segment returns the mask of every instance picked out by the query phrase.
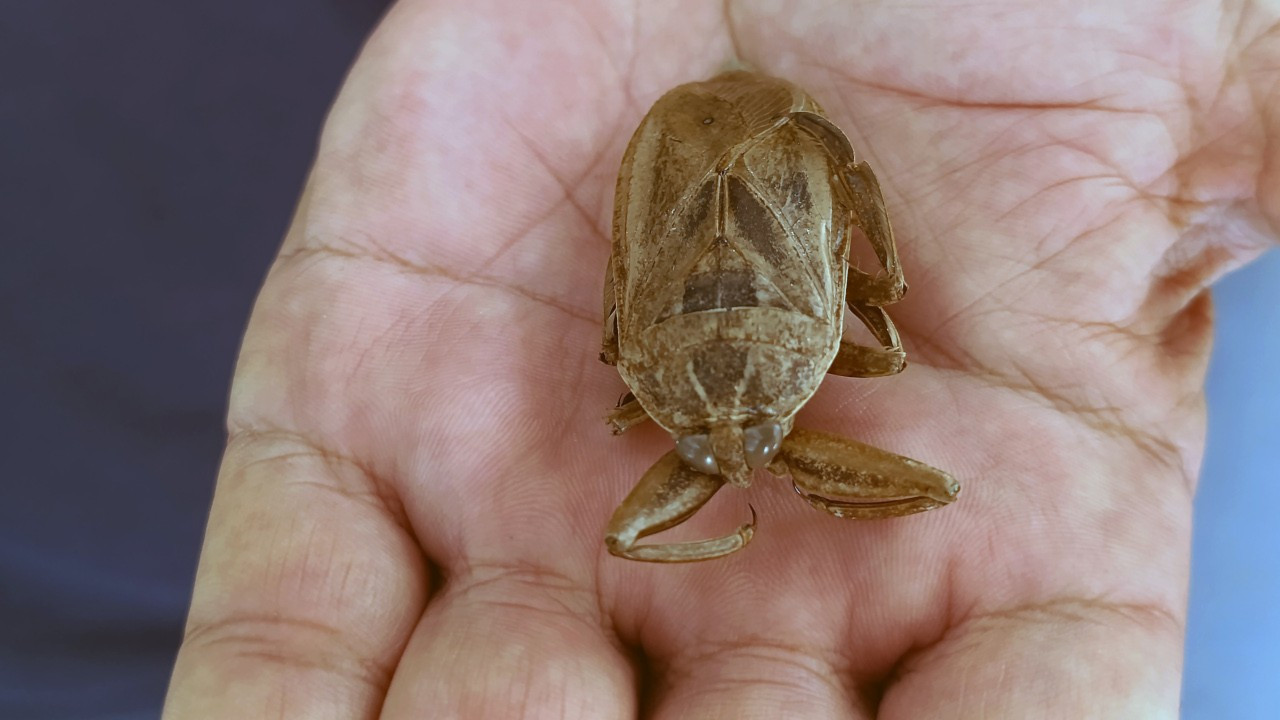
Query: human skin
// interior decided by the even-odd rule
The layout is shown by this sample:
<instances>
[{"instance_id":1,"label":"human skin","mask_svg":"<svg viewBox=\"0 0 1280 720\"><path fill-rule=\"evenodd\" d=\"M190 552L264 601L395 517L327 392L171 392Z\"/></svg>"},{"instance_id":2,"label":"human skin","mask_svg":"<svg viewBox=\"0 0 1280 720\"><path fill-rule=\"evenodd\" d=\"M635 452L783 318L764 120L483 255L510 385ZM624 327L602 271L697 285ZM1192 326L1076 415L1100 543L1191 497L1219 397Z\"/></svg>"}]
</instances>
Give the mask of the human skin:
<instances>
[{"instance_id":1,"label":"human skin","mask_svg":"<svg viewBox=\"0 0 1280 720\"><path fill-rule=\"evenodd\" d=\"M1211 336L1209 283L1274 244L1280 221L1280 104L1280 9L1272 2L1023 3L638 2L400 1L370 40L332 111L294 221L262 290L245 337L230 401L228 438L183 644L164 711L169 720L268 718L1173 718L1178 710L1192 502L1204 441L1203 381ZM816 512L777 480L725 491L677 532L686 539L720 534L758 510L757 538L741 553L709 563L669 566L628 562L606 554L602 531L615 506L673 441L651 424L614 439L601 419L624 388L614 369L596 362L614 180L625 143L649 104L674 84L711 75L733 58L796 82L817 98L880 177L912 292L892 309L912 363L902 375L881 379L828 378L797 424L858 439L948 469L965 488L953 506L908 518L857 523Z\"/></svg>"}]
</instances>

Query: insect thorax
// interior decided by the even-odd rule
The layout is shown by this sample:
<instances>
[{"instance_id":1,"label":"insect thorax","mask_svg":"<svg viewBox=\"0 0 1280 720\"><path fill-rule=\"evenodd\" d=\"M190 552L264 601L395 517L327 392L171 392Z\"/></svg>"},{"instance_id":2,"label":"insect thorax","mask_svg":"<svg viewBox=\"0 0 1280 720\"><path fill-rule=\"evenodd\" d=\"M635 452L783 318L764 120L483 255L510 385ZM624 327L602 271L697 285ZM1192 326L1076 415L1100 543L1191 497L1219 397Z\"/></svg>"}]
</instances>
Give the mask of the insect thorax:
<instances>
[{"instance_id":1,"label":"insect thorax","mask_svg":"<svg viewBox=\"0 0 1280 720\"><path fill-rule=\"evenodd\" d=\"M823 323L801 314L778 309L759 307L685 314L673 317L639 332L633 342L623 342L618 370L644 407L658 423L673 433L701 431L720 422L750 423L766 419L788 421L815 392L835 354L839 338Z\"/></svg>"}]
</instances>

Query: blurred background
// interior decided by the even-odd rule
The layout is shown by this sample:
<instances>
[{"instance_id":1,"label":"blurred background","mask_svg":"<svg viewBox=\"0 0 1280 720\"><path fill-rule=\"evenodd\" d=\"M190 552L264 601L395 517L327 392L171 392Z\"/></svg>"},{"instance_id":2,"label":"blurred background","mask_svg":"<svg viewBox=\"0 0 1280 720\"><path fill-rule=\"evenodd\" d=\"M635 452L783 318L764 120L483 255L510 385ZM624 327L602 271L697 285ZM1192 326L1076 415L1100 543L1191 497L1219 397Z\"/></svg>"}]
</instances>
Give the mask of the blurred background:
<instances>
[{"instance_id":1,"label":"blurred background","mask_svg":"<svg viewBox=\"0 0 1280 720\"><path fill-rule=\"evenodd\" d=\"M222 0L218 2L5 0L0 16L0 359L0 720L157 718L181 630L223 437L224 402L239 338L259 284L280 241L304 178L325 111L363 38L388 3L382 0ZM1280 561L1280 357L1280 253L1274 252L1218 285L1218 343L1211 371L1209 451L1199 494L1184 698L1185 718L1244 720L1280 718Z\"/></svg>"}]
</instances>

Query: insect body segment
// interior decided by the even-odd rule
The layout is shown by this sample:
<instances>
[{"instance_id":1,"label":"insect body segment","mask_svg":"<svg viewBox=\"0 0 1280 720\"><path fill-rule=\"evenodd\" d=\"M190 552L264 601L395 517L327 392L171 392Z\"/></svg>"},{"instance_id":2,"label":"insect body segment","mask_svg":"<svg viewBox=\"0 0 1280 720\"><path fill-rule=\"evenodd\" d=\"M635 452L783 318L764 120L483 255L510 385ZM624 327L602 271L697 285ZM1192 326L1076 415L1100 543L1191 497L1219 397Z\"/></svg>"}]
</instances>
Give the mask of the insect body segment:
<instances>
[{"instance_id":1,"label":"insect body segment","mask_svg":"<svg viewBox=\"0 0 1280 720\"><path fill-rule=\"evenodd\" d=\"M839 438L791 430L796 412L813 396L826 373L872 377L900 371L906 363L896 331L882 306L897 301L905 290L888 219L874 175L865 163L856 163L848 141L804 92L784 81L737 71L672 89L655 104L638 128L624 156L616 193L612 254L605 284L605 331L601 359L616 366L632 393L609 417L617 433L649 417L673 435L677 447L650 470L614 515L606 540L611 553L632 559L669 562L707 559L740 549L750 538L752 525L705 544L635 545L638 539L684 521L726 483L746 487L757 468L792 477L812 503L835 514L849 514L843 505L820 506L821 492L855 496L870 491L865 476L831 470L832 464L874 462L893 471L876 481L866 516L885 516L926 509L952 500L958 488L948 475L920 463ZM848 243L855 224L872 244L884 270L872 274L848 268ZM845 304L866 324L883 347L867 347L841 339ZM814 452L821 454L823 472L809 473Z\"/></svg>"}]
</instances>

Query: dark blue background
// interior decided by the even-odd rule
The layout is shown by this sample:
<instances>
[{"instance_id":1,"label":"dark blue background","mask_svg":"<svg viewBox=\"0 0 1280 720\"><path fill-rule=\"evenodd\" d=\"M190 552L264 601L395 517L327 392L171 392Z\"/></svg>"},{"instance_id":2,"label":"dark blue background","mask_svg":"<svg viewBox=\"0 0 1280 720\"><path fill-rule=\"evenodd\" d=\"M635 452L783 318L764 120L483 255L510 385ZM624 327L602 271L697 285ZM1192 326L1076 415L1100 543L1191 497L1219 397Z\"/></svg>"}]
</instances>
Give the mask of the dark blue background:
<instances>
[{"instance_id":1,"label":"dark blue background","mask_svg":"<svg viewBox=\"0 0 1280 720\"><path fill-rule=\"evenodd\" d=\"M383 0L113 0L106 2L5 0L0 12L0 521L0 720L53 718L134 719L157 717L184 616L223 435L225 398L239 337L257 287L282 235L312 154L322 116L359 44L386 4ZM1185 698L1188 718L1270 719L1280 704L1280 568L1275 551L1280 545L1280 431L1280 256L1274 255L1222 287L1220 342L1211 380L1211 443L1197 519L1196 569Z\"/></svg>"},{"instance_id":2,"label":"dark blue background","mask_svg":"<svg viewBox=\"0 0 1280 720\"><path fill-rule=\"evenodd\" d=\"M387 3L377 0L112 0L105 2L5 0L0 5L0 445L0 720L48 718L148 718L157 716L183 621L221 446L226 393L241 332L258 286L279 244L312 154L324 113L363 37Z\"/></svg>"}]
</instances>

